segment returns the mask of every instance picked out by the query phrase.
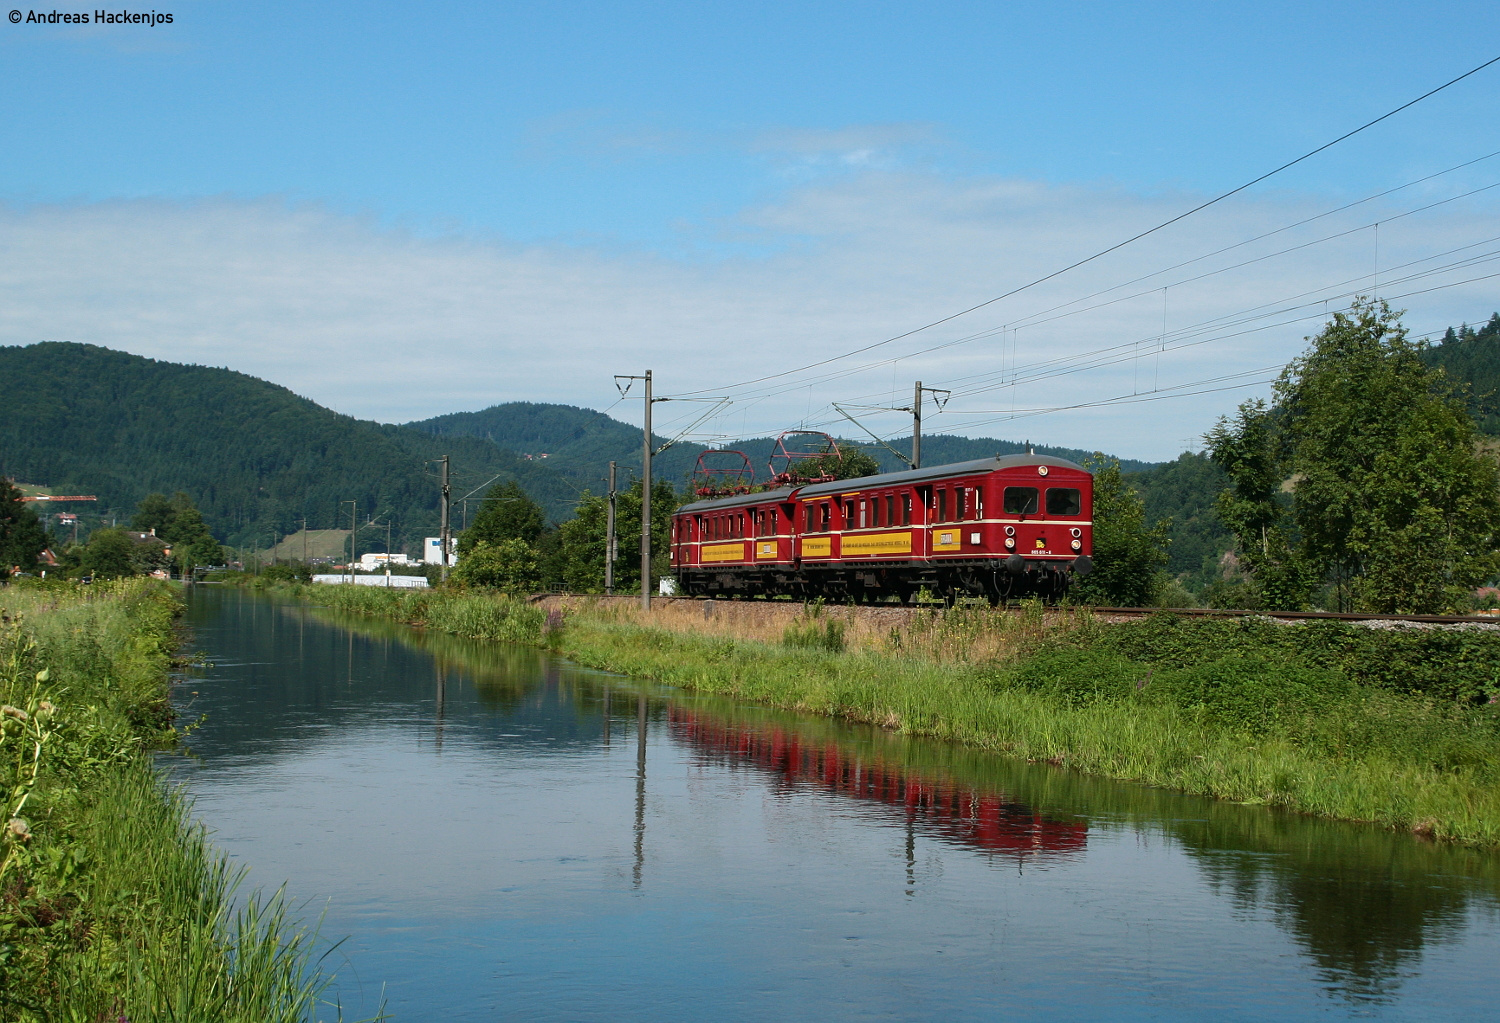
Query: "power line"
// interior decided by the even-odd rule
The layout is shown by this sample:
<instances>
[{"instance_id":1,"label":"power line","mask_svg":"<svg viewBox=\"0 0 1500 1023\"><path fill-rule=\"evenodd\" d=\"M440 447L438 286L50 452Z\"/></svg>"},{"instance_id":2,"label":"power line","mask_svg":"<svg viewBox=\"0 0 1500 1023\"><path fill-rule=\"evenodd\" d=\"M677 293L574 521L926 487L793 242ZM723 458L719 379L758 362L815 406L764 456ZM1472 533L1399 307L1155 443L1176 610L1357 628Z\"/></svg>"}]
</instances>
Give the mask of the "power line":
<instances>
[{"instance_id":1,"label":"power line","mask_svg":"<svg viewBox=\"0 0 1500 1023\"><path fill-rule=\"evenodd\" d=\"M1092 262L1194 215L1315 156L1443 91L1500 61L1497 56L1349 131L1281 165L1145 230L1061 268L995 297L906 332L845 353L792 369L756 378L726 387L708 388L704 390L725 390L780 378L839 361L906 338L1016 295Z\"/></svg>"},{"instance_id":2,"label":"power line","mask_svg":"<svg viewBox=\"0 0 1500 1023\"><path fill-rule=\"evenodd\" d=\"M1191 283L1222 273L1302 249L1313 245L1347 236L1371 228L1374 223L1368 223L1320 238L1222 268L1172 282L1171 284L1154 286L1148 290L1080 309L1068 309L1069 306L1101 296L1128 286L1194 263L1241 246L1314 221L1331 214L1343 211L1370 200L1430 179L1441 174L1465 167L1500 154L1500 150L1497 152L1462 163L1437 174L1426 176L1328 212L1314 216L1241 242L1220 249L1213 252L1137 278L1131 281L1096 292L1091 295L1060 304L1024 317L1017 321L997 327L990 328L962 337L946 341L893 358L836 371L818 377L808 382L767 389L756 400L760 400L813 384L827 383L839 379L875 369L885 365L894 365L901 361L992 337L996 334L1053 322L1078 314L1095 310L1150 294L1162 287L1174 287ZM1417 214L1500 186L1500 181L1421 206L1385 217L1382 222L1389 222ZM981 378L995 375L993 371L964 377L952 378L956 381ZM1069 310L1053 316L1046 315L1059 310ZM857 396L863 398L876 397L874 393ZM1070 358L1080 358L1087 357L1088 353ZM1016 373L1016 366L1011 366L1011 373ZM1441 253L1427 258L1434 258L1447 253ZM1461 251L1461 247L1448 252Z\"/></svg>"}]
</instances>

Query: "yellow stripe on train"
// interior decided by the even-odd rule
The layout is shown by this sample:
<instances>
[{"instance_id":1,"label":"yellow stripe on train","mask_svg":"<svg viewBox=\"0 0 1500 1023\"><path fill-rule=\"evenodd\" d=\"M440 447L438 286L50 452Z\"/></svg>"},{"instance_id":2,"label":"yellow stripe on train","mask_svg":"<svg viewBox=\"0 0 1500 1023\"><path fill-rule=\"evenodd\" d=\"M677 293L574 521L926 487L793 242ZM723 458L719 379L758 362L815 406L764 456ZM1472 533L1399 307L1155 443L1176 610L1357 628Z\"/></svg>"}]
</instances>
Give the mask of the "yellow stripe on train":
<instances>
[{"instance_id":1,"label":"yellow stripe on train","mask_svg":"<svg viewBox=\"0 0 1500 1023\"><path fill-rule=\"evenodd\" d=\"M911 550L911 534L907 532L855 535L845 535L841 541L841 552L845 555L889 554L909 554Z\"/></svg>"},{"instance_id":2,"label":"yellow stripe on train","mask_svg":"<svg viewBox=\"0 0 1500 1023\"><path fill-rule=\"evenodd\" d=\"M744 542L729 544L707 545L702 548L701 555L701 562L709 563L746 560Z\"/></svg>"}]
</instances>

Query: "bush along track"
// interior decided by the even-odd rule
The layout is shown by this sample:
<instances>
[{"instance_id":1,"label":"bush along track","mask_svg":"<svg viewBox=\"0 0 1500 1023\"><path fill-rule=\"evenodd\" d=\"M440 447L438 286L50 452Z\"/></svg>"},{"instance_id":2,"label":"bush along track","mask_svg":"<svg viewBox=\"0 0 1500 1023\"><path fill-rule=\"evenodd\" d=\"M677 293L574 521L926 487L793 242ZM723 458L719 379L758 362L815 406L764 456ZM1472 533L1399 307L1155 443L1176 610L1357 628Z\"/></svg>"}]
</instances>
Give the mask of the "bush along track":
<instances>
[{"instance_id":1,"label":"bush along track","mask_svg":"<svg viewBox=\"0 0 1500 1023\"><path fill-rule=\"evenodd\" d=\"M1279 623L1257 618L1224 621L1160 615L1134 623L1101 624L1084 612L1049 618L959 609L857 647L811 611L778 642L714 636L703 620L669 629L621 606L583 606L565 618L508 598L485 594L330 587L315 598L342 611L386 617L471 638L541 643L589 666L789 709L843 717L1111 777L1345 820L1372 822L1429 837L1500 847L1500 632L1488 629L1375 629L1339 622Z\"/></svg>"},{"instance_id":2,"label":"bush along track","mask_svg":"<svg viewBox=\"0 0 1500 1023\"><path fill-rule=\"evenodd\" d=\"M293 920L283 896L235 898L240 878L212 848L180 795L164 786L151 756L176 744L167 684L180 605L166 584L135 580L80 589L48 585L0 590L0 796L6 800L0 846L0 1021L200 1020L293 1023L316 1019L324 983L313 958L314 935Z\"/></svg>"}]
</instances>

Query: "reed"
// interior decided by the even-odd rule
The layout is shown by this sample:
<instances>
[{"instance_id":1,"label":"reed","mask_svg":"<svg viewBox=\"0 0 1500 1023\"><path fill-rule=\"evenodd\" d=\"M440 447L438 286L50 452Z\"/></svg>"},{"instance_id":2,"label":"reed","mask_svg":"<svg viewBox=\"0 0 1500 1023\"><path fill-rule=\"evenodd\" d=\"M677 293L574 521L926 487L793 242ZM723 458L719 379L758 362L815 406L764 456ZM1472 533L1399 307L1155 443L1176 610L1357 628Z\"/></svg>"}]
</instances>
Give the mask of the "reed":
<instances>
[{"instance_id":1,"label":"reed","mask_svg":"<svg viewBox=\"0 0 1500 1023\"><path fill-rule=\"evenodd\" d=\"M1217 659L1212 646L1179 640L1156 649L1129 626L1104 625L1082 612L1051 613L1038 607L1010 616L976 609L932 616L884 633L843 610L842 650L831 649L826 622L807 614L790 634L786 613L689 620L686 601L648 614L618 602L580 602L547 639L555 648L586 665L805 713L837 716L1108 777L1343 820L1363 821L1481 847L1500 845L1500 718L1496 705L1457 701L1361 679L1349 663L1273 642L1257 658L1251 636ZM407 621L473 638L541 639L544 616L519 601L476 594L433 595ZM391 616L413 598L378 591L337 601L347 610ZM1464 674L1476 642L1467 642L1449 673ZM470 620L505 622L485 636Z\"/></svg>"},{"instance_id":2,"label":"reed","mask_svg":"<svg viewBox=\"0 0 1500 1023\"><path fill-rule=\"evenodd\" d=\"M241 877L211 845L180 792L165 786L152 754L176 743L167 688L179 604L168 586L137 580L89 587L11 587L0 594L0 700L20 712L6 718L24 727L6 729L1 782L15 792L17 758L41 766L18 817L25 826L6 828L7 867L0 881L0 1020L210 1020L299 1023L338 1014L319 999L326 985L316 932L300 923L283 894L239 893Z\"/></svg>"}]
</instances>

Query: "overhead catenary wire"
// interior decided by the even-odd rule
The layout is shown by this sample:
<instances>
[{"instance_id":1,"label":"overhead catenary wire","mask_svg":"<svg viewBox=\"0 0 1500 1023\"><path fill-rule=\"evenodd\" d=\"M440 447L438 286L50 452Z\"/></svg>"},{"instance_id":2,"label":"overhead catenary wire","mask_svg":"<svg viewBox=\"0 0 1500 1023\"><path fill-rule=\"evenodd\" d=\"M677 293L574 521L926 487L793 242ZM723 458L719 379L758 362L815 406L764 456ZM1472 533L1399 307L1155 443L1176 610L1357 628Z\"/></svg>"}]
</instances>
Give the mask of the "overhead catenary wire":
<instances>
[{"instance_id":1,"label":"overhead catenary wire","mask_svg":"<svg viewBox=\"0 0 1500 1023\"><path fill-rule=\"evenodd\" d=\"M962 337L945 341L904 355L894 359L877 361L828 373L815 379L812 384L826 383L908 359L952 348L957 346L1008 332L1014 339L1015 332L1025 327L1032 327L1055 322L1073 315L1095 310L1123 301L1131 300L1153 293L1158 289L1154 287L1150 290L1080 309L1066 309L1075 303L1065 303L1022 318L1015 322L998 327L990 328ZM1317 243L1348 236L1370 228L1373 224L1368 223L1337 232L1312 241L1293 246L1249 260L1192 277L1173 281L1161 287L1174 287L1202 280L1211 276L1305 248ZM1386 223L1418 213L1425 212L1453 201L1471 196L1500 186L1500 181L1397 214L1388 214L1383 218ZM791 389L800 389L806 384L800 382L785 388L771 388L759 394L757 398L771 397ZM953 378L953 382L995 375L994 371L985 373ZM1015 341L1011 342L1011 375L1015 372ZM851 399L874 397L874 394L864 394ZM1084 358L1088 353L1083 353L1077 356L1070 356L1065 358ZM1099 295L1119 288L1115 287L1094 294ZM1427 258L1438 258L1447 253L1440 253ZM1189 260L1177 266L1187 265L1197 260ZM1349 282L1341 282L1327 287L1336 287ZM1470 245L1447 251L1460 251ZM1458 166L1466 166L1477 161L1470 161ZM1233 245L1218 251L1227 251ZM1008 372L1002 368L1001 376ZM1157 273L1136 280L1149 278ZM1277 232L1266 232L1267 236ZM1310 221L1318 218L1306 218Z\"/></svg>"},{"instance_id":2,"label":"overhead catenary wire","mask_svg":"<svg viewBox=\"0 0 1500 1023\"><path fill-rule=\"evenodd\" d=\"M1362 275L1282 299L1179 328L1166 338L1155 335L1148 340L1159 342L1164 352L1247 336L1267 330L1326 317L1328 301L1353 297L1358 291L1329 294L1329 290L1355 284L1368 275ZM1117 364L1127 358L1139 340L1109 346L1076 356L1011 367L1009 377L992 386L981 386L958 390L959 395L972 396L1003 388L1033 383ZM1435 275L1493 260L1500 253L1488 252L1389 280L1388 284L1412 283ZM1389 270L1405 269L1500 239L1496 237L1473 243L1407 263ZM1393 300L1486 279L1481 277L1446 283L1437 287L1387 296ZM837 425L839 419L832 416L808 416L804 424L814 427ZM1227 329L1270 319L1243 331ZM1287 313L1314 309L1320 311L1287 317ZM967 379L980 380L995 374L978 374ZM1309 301L1296 302L1311 295L1316 297ZM949 415L963 415L955 409ZM971 427L985 424L972 422Z\"/></svg>"},{"instance_id":3,"label":"overhead catenary wire","mask_svg":"<svg viewBox=\"0 0 1500 1023\"><path fill-rule=\"evenodd\" d=\"M1369 129L1484 70L1500 61L1500 56L1496 56L1331 140L1245 182L1142 231L1008 291L903 333L833 356L801 366L730 385L721 385L703 390L729 390L800 373L849 358L904 339L1022 293L1079 268L1165 229L1253 187Z\"/></svg>"}]
</instances>

